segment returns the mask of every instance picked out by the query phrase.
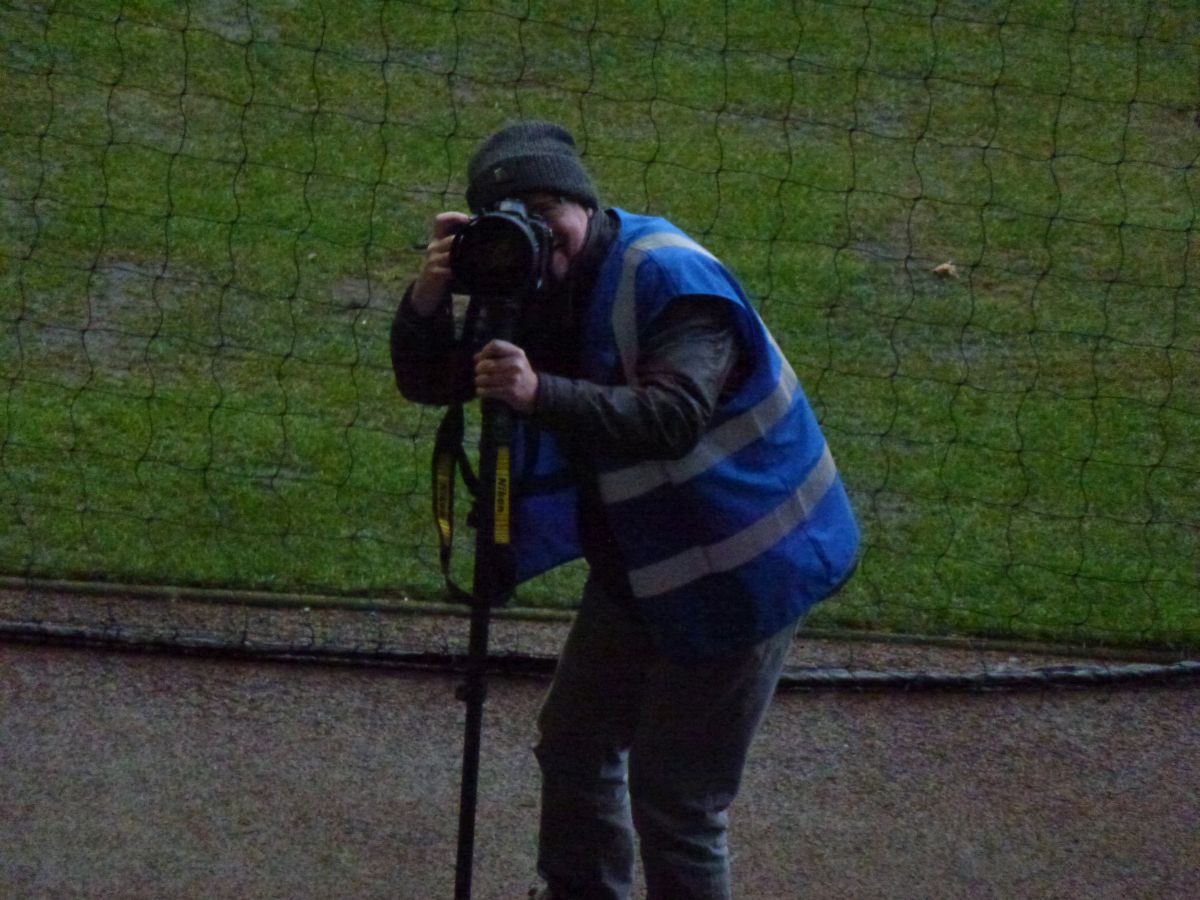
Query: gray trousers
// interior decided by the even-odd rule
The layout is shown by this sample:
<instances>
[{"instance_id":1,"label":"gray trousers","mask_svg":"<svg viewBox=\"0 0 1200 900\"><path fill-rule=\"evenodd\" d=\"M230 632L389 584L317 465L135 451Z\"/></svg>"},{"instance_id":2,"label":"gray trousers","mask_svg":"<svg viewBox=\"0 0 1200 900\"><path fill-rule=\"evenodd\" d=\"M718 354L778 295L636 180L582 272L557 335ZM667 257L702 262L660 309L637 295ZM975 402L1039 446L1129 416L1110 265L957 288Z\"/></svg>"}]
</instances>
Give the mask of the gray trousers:
<instances>
[{"instance_id":1,"label":"gray trousers","mask_svg":"<svg viewBox=\"0 0 1200 900\"><path fill-rule=\"evenodd\" d=\"M728 900L731 895L727 834L728 808L737 793L749 746L770 702L796 626L727 658L695 665L673 664L654 651L644 630L594 584L589 582L539 718L540 738L535 750L542 772L542 801L539 844L539 872L563 900L616 900L629 897L634 871L634 829L638 837L649 900Z\"/></svg>"}]
</instances>

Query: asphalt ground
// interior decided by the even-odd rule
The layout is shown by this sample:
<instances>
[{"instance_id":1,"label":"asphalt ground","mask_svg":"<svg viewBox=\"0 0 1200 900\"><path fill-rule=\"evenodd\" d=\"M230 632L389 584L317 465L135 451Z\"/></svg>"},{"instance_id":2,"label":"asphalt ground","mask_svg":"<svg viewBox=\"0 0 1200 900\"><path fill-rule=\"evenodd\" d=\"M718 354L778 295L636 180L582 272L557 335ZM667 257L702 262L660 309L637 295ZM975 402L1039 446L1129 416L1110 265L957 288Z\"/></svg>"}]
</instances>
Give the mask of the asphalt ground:
<instances>
[{"instance_id":1,"label":"asphalt ground","mask_svg":"<svg viewBox=\"0 0 1200 900\"><path fill-rule=\"evenodd\" d=\"M450 898L453 890L464 706L454 698L459 675L384 667L323 665L0 642L0 898ZM740 898L1192 898L1200 895L1200 690L1194 679L1170 684L982 691L800 690L779 693L756 744L732 818L735 876ZM537 770L530 749L545 678L492 676L486 704L474 892L476 898L522 898L534 882ZM562 625L504 626L500 638L534 650L560 640ZM459 641L467 625L460 620L430 625L447 645ZM895 648L859 648L854 658L896 664ZM801 639L797 659L818 658L828 650ZM924 648L922 663L936 668L940 651ZM1002 657L1024 667L1037 660ZM976 653L971 666L990 665Z\"/></svg>"}]
</instances>

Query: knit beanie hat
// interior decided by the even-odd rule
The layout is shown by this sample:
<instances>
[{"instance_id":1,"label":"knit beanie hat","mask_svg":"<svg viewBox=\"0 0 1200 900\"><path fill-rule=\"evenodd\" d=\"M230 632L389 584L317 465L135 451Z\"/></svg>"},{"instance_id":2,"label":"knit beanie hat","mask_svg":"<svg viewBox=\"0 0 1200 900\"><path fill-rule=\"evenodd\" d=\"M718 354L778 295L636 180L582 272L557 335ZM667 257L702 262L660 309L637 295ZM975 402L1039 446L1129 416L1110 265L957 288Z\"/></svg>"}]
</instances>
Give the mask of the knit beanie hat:
<instances>
[{"instance_id":1,"label":"knit beanie hat","mask_svg":"<svg viewBox=\"0 0 1200 900\"><path fill-rule=\"evenodd\" d=\"M541 191L565 196L591 208L599 208L599 202L595 189L578 155L572 135L562 127L548 122L524 121L505 127L486 140L470 161L468 168L469 184L465 198L473 212L480 212L507 198L530 192Z\"/></svg>"}]
</instances>

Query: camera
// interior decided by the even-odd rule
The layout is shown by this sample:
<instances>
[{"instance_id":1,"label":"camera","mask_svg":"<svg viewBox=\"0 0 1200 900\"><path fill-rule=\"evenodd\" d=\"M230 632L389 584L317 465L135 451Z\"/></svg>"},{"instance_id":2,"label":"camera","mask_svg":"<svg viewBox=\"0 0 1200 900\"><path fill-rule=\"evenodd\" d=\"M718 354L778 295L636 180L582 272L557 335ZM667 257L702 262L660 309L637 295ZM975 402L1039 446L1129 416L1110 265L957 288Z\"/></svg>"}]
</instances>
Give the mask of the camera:
<instances>
[{"instance_id":1,"label":"camera","mask_svg":"<svg viewBox=\"0 0 1200 900\"><path fill-rule=\"evenodd\" d=\"M541 289L546 280L553 250L553 234L545 221L529 213L521 201L514 199L500 201L493 209L471 219L456 236L451 246L450 261L455 280L454 291L474 295L519 297L531 295Z\"/></svg>"}]
</instances>

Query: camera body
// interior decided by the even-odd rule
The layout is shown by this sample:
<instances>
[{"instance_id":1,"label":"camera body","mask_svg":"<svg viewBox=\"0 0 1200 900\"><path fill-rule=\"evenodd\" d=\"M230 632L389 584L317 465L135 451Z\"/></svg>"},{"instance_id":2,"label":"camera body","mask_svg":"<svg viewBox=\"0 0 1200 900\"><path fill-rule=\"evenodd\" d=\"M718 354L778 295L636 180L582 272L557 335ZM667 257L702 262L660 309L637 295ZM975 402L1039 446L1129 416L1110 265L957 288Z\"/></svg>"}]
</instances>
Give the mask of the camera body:
<instances>
[{"instance_id":1,"label":"camera body","mask_svg":"<svg viewBox=\"0 0 1200 900\"><path fill-rule=\"evenodd\" d=\"M553 249L553 235L547 223L539 217L530 215L524 204L517 199L506 199L497 204L495 208L471 219L456 235L451 247L450 259L454 280L453 291L477 296L503 296L515 299L533 294L540 290L546 281Z\"/></svg>"}]
</instances>

